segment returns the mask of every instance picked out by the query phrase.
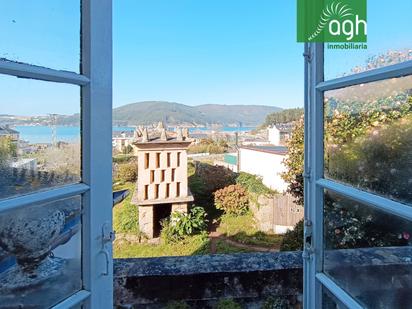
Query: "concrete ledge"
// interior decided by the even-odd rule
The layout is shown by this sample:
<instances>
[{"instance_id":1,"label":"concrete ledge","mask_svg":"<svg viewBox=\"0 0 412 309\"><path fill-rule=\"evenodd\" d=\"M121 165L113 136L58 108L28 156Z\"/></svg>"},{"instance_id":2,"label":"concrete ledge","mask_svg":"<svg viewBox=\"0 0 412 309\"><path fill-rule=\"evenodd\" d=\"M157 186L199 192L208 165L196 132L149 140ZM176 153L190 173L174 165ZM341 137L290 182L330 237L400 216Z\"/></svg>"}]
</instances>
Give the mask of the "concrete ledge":
<instances>
[{"instance_id":1,"label":"concrete ledge","mask_svg":"<svg viewBox=\"0 0 412 309\"><path fill-rule=\"evenodd\" d=\"M211 308L219 299L232 298L241 303L247 308L259 308L266 299L276 297L286 298L299 309L301 302L303 276L301 252L276 252L274 253L254 253L219 255L206 255L198 256L131 259L116 259L114 265L115 305L121 308L163 308L167 302L174 300L184 301L194 308Z\"/></svg>"}]
</instances>

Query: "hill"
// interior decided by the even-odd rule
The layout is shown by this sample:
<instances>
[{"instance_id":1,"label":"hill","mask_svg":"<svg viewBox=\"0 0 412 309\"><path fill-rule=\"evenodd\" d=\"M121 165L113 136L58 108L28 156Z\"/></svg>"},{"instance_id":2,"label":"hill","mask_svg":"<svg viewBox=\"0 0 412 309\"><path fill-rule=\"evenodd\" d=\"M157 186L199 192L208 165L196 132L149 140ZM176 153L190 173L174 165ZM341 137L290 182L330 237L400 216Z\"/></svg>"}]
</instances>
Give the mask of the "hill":
<instances>
[{"instance_id":1,"label":"hill","mask_svg":"<svg viewBox=\"0 0 412 309\"><path fill-rule=\"evenodd\" d=\"M180 103L160 101L145 101L125 105L114 109L113 112L113 118L114 124L126 125L150 124L160 121L164 121L169 125L209 125L216 124L229 126L231 125L256 126L263 122L268 114L282 110L280 108L271 106L253 105L230 105L208 104L196 106L188 106Z\"/></svg>"}]
</instances>

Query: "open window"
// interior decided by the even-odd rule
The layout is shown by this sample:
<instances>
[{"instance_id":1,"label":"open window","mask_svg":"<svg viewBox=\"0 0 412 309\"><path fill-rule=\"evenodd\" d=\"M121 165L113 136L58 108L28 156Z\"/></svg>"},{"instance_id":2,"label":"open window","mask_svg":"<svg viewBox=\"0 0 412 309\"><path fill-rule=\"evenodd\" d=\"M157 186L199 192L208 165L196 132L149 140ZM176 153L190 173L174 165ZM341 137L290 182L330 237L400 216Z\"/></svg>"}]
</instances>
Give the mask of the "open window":
<instances>
[{"instance_id":1,"label":"open window","mask_svg":"<svg viewBox=\"0 0 412 309\"><path fill-rule=\"evenodd\" d=\"M411 44L404 46L398 51L382 50L381 54L368 58L365 65L356 66L349 52L345 54L346 64L339 65L338 55L318 42L305 46L306 63L305 146L305 202L304 295L306 308L390 308L409 307L412 303L411 295L406 292L412 288L410 254L411 250L410 235L412 228L411 163L412 93L412 69ZM379 42L371 40L368 44L376 50L376 44L383 44L383 38L379 36ZM375 7L371 10L376 15L384 16L384 10L377 11ZM392 23L401 25L405 20L393 19ZM359 51L360 58L367 55ZM356 69L349 70L348 64Z\"/></svg>"},{"instance_id":2,"label":"open window","mask_svg":"<svg viewBox=\"0 0 412 309\"><path fill-rule=\"evenodd\" d=\"M111 244L113 237L111 230L112 213L111 172L112 71L111 64L111 1L82 0L65 2L44 1L40 4L16 1L5 3L2 9L2 23L6 23L1 34L2 54L0 61L0 87L3 95L0 114L13 114L20 117L3 117L0 124L9 134L1 137L7 149L0 156L0 271L0 303L2 307L34 307L39 308L62 307L104 308L113 303L112 253ZM42 130L47 131L48 140L23 141L28 135L27 122L36 123L33 135L40 136ZM65 130L74 130L75 139L68 140L63 138ZM58 114L63 109L69 110L74 115L70 119ZM10 129L9 124L15 126L20 129ZM44 31L44 29L61 29L54 31ZM73 126L64 125L69 121Z\"/></svg>"}]
</instances>

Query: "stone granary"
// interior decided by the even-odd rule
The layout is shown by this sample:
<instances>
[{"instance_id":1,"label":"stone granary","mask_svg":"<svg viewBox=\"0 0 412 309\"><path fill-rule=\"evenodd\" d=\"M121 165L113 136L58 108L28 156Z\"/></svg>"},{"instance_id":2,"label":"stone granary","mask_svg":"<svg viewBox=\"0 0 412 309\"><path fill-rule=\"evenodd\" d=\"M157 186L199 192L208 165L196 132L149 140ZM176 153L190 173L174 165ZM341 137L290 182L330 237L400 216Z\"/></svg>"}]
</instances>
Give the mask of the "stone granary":
<instances>
[{"instance_id":1,"label":"stone granary","mask_svg":"<svg viewBox=\"0 0 412 309\"><path fill-rule=\"evenodd\" d=\"M139 208L139 226L141 231L149 238L159 237L160 233L162 220L170 216L171 212L177 211L184 212L188 211L189 204L194 200L188 188L187 163L187 149L191 143L189 139L187 130L177 129L177 132L166 132L163 126L158 126L158 128L149 133L146 128L140 128L136 130L134 146L138 159L138 177L136 189L132 200Z\"/></svg>"}]
</instances>

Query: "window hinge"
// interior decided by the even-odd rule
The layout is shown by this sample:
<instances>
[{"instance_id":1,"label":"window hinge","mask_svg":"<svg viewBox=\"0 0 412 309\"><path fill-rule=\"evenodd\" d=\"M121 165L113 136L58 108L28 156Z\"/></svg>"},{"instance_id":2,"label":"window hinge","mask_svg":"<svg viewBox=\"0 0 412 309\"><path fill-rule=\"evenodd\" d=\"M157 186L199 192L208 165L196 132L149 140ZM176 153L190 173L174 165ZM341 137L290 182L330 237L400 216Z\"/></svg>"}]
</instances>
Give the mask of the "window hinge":
<instances>
[{"instance_id":1,"label":"window hinge","mask_svg":"<svg viewBox=\"0 0 412 309\"><path fill-rule=\"evenodd\" d=\"M304 59L305 57L305 62L306 60L309 64L311 62L312 58L310 51L308 52L304 52L303 55Z\"/></svg>"},{"instance_id":2,"label":"window hinge","mask_svg":"<svg viewBox=\"0 0 412 309\"><path fill-rule=\"evenodd\" d=\"M302 173L302 177L308 179L310 182L311 176L311 171L312 170L308 169Z\"/></svg>"},{"instance_id":3,"label":"window hinge","mask_svg":"<svg viewBox=\"0 0 412 309\"><path fill-rule=\"evenodd\" d=\"M302 256L305 259L310 259L310 258L314 251L312 245L312 234L313 230L312 229L312 221L308 219L305 219L304 226L304 246Z\"/></svg>"}]
</instances>

